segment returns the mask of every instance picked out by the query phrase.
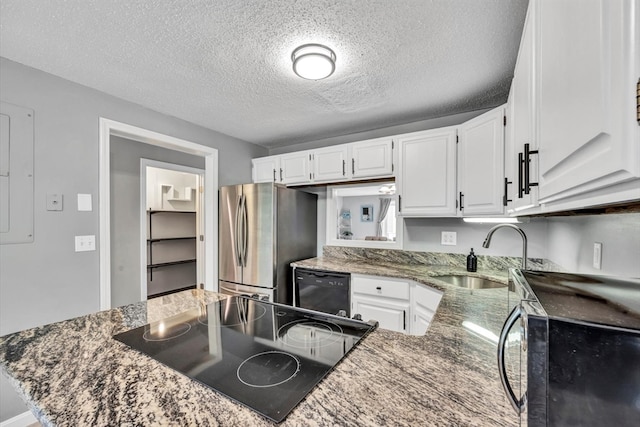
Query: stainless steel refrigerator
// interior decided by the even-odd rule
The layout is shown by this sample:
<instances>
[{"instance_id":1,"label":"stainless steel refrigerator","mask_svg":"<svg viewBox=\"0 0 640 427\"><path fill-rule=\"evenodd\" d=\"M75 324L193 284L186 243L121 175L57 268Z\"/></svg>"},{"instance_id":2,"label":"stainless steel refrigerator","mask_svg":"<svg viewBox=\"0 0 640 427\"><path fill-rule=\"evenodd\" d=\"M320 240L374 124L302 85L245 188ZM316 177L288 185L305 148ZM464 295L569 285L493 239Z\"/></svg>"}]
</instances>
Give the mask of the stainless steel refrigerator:
<instances>
[{"instance_id":1,"label":"stainless steel refrigerator","mask_svg":"<svg viewBox=\"0 0 640 427\"><path fill-rule=\"evenodd\" d=\"M271 183L259 183L220 187L219 238L219 292L230 295L256 295L260 298L279 303L292 305L293 285L290 262L316 256L317 236L317 195Z\"/></svg>"}]
</instances>

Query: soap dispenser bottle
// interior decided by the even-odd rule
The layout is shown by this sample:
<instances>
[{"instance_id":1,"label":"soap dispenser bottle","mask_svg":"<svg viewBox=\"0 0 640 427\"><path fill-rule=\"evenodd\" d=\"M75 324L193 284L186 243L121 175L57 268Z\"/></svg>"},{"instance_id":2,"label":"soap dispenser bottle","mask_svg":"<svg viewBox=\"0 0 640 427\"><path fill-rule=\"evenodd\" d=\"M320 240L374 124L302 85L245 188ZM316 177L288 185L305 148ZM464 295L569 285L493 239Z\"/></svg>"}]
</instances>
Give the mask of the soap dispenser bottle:
<instances>
[{"instance_id":1,"label":"soap dispenser bottle","mask_svg":"<svg viewBox=\"0 0 640 427\"><path fill-rule=\"evenodd\" d=\"M467 257L466 267L468 272L476 272L477 268L477 258L474 252L472 247L470 253Z\"/></svg>"}]
</instances>

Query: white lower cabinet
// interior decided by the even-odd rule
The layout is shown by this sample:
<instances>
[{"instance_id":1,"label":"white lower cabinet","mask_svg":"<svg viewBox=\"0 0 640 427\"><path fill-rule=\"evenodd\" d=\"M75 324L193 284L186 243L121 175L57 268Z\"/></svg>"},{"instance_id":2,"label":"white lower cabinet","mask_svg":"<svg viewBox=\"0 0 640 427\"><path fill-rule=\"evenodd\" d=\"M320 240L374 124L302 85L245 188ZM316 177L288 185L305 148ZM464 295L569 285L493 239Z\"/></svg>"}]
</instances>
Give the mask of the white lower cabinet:
<instances>
[{"instance_id":1,"label":"white lower cabinet","mask_svg":"<svg viewBox=\"0 0 640 427\"><path fill-rule=\"evenodd\" d=\"M410 287L408 282L404 281L373 276L352 275L351 279L352 299L352 313L361 314L363 321L374 320L378 321L380 328L401 332L409 333L408 324L410 305Z\"/></svg>"},{"instance_id":2,"label":"white lower cabinet","mask_svg":"<svg viewBox=\"0 0 640 427\"><path fill-rule=\"evenodd\" d=\"M421 284L415 284L413 289L412 308L412 314L411 335L424 335L427 331L438 307L443 293L439 291Z\"/></svg>"},{"instance_id":3,"label":"white lower cabinet","mask_svg":"<svg viewBox=\"0 0 640 427\"><path fill-rule=\"evenodd\" d=\"M376 298L367 298L355 295L352 300L353 312L361 315L363 320L377 320L380 328L394 331L408 333L407 319L409 315L409 309L410 305L408 301L404 302L397 302L390 299Z\"/></svg>"},{"instance_id":4,"label":"white lower cabinet","mask_svg":"<svg viewBox=\"0 0 640 427\"><path fill-rule=\"evenodd\" d=\"M414 282L384 277L352 274L351 279L351 294L352 314L360 314L363 321L376 320L379 324L379 328L415 335L424 335L427 330L440 301L442 292Z\"/></svg>"}]
</instances>

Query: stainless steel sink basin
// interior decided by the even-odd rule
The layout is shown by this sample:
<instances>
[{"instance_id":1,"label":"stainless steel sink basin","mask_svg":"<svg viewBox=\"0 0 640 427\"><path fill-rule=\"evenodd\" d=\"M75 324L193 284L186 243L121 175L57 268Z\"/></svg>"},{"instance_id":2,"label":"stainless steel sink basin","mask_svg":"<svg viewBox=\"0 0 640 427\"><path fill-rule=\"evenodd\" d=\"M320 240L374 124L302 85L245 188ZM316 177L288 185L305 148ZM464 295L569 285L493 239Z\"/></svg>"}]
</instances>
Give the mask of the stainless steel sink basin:
<instances>
[{"instance_id":1,"label":"stainless steel sink basin","mask_svg":"<svg viewBox=\"0 0 640 427\"><path fill-rule=\"evenodd\" d=\"M461 287L471 289L487 289L504 287L508 286L506 284L483 278L467 276L463 275L448 275L436 277L440 280Z\"/></svg>"}]
</instances>

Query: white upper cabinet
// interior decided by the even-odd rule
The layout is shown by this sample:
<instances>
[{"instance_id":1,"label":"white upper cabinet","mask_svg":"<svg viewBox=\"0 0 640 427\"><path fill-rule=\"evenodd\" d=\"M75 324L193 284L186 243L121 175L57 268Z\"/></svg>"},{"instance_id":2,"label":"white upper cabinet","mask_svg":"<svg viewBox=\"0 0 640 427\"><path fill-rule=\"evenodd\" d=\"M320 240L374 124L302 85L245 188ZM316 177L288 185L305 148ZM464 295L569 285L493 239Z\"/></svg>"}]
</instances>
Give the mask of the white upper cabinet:
<instances>
[{"instance_id":1,"label":"white upper cabinet","mask_svg":"<svg viewBox=\"0 0 640 427\"><path fill-rule=\"evenodd\" d=\"M460 125L458 129L458 159L457 163L458 177L459 209L464 216L483 215L504 215L504 207L503 203L505 191L504 180L504 133L505 107L499 107Z\"/></svg>"},{"instance_id":2,"label":"white upper cabinet","mask_svg":"<svg viewBox=\"0 0 640 427\"><path fill-rule=\"evenodd\" d=\"M585 0L579 1L557 0L539 0L532 2L536 15L536 49L537 115L539 150L539 202L546 205L569 208L616 202L640 198L640 133L636 116L636 93L640 67L638 43L640 39L640 9L636 0Z\"/></svg>"},{"instance_id":3,"label":"white upper cabinet","mask_svg":"<svg viewBox=\"0 0 640 427\"><path fill-rule=\"evenodd\" d=\"M535 154L538 147L535 132L534 60L535 15L531 6L526 17L508 103L505 149L505 165L507 200L507 213L513 214L523 210L530 210L537 207L538 187L538 155ZM528 154L526 163L524 157Z\"/></svg>"},{"instance_id":4,"label":"white upper cabinet","mask_svg":"<svg viewBox=\"0 0 640 427\"><path fill-rule=\"evenodd\" d=\"M413 133L399 136L397 140L399 164L396 181L399 197L399 214L406 217L417 216L456 216L456 127L451 127Z\"/></svg>"},{"instance_id":5,"label":"white upper cabinet","mask_svg":"<svg viewBox=\"0 0 640 427\"><path fill-rule=\"evenodd\" d=\"M314 150L312 155L313 163L313 178L314 182L321 182L342 181L350 178L350 163L348 166L349 151L347 145L339 145L320 149Z\"/></svg>"},{"instance_id":6,"label":"white upper cabinet","mask_svg":"<svg viewBox=\"0 0 640 427\"><path fill-rule=\"evenodd\" d=\"M302 152L297 152L280 155L280 172L279 170L280 182L283 184L299 184L311 182L310 160L311 154L307 150Z\"/></svg>"},{"instance_id":7,"label":"white upper cabinet","mask_svg":"<svg viewBox=\"0 0 640 427\"><path fill-rule=\"evenodd\" d=\"M279 156L270 156L268 157L258 158L252 159L252 179L254 183L265 182L280 182L279 172L280 170L280 160Z\"/></svg>"},{"instance_id":8,"label":"white upper cabinet","mask_svg":"<svg viewBox=\"0 0 640 427\"><path fill-rule=\"evenodd\" d=\"M393 142L391 138L380 138L350 144L351 154L351 174L353 178L385 177L389 176L393 176Z\"/></svg>"}]
</instances>

